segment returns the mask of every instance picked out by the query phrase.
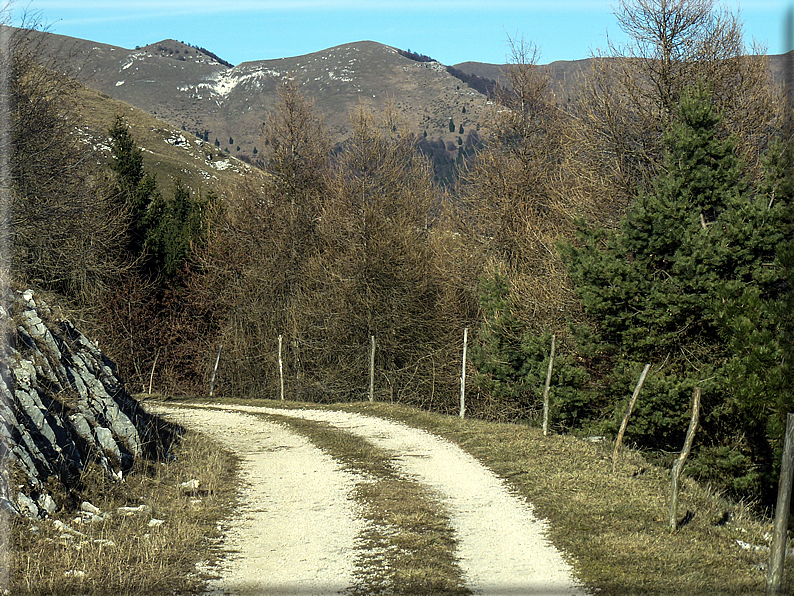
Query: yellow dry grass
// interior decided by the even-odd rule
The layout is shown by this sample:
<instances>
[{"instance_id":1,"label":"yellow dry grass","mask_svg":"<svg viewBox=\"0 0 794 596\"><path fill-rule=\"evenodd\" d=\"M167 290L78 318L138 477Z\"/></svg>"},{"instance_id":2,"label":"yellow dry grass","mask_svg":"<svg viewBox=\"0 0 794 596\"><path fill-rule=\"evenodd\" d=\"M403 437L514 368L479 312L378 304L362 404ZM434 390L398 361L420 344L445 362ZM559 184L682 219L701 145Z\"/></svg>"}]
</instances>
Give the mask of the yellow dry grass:
<instances>
[{"instance_id":1,"label":"yellow dry grass","mask_svg":"<svg viewBox=\"0 0 794 596\"><path fill-rule=\"evenodd\" d=\"M78 523L79 512L62 510L44 520L17 519L12 522L12 566L10 594L148 595L169 594L192 594L201 591L202 573L218 556L216 547L224 519L230 512L236 497L236 462L231 455L201 435L189 431L174 449L175 460L171 462L142 462L120 483L110 483L91 467L83 476L85 491L81 496L105 513L112 513L103 521ZM126 516L118 513L118 507L135 507L148 505L140 514ZM184 489L180 484L194 479L199 481L198 490ZM64 529L61 523L74 531Z\"/></svg>"}]
</instances>

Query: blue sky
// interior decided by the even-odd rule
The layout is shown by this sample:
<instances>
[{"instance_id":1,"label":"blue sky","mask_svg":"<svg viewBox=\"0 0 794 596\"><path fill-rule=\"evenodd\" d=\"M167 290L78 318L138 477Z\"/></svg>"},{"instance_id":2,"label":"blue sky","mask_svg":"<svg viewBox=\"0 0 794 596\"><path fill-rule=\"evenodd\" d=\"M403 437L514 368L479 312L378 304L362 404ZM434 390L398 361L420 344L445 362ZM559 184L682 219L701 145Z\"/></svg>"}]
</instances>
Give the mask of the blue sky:
<instances>
[{"instance_id":1,"label":"blue sky","mask_svg":"<svg viewBox=\"0 0 794 596\"><path fill-rule=\"evenodd\" d=\"M235 65L246 61L302 55L344 43L370 40L428 55L447 65L468 61L505 63L509 38L523 38L540 46L540 63L587 58L592 49L606 46L607 36L616 41L623 39L614 19L611 1L591 0L367 0L119 0L25 0L11 7L18 14L23 7L46 23L50 32L131 48L170 38L203 47ZM739 8L747 37L764 43L771 54L784 53L782 19L794 0L726 0L724 5L732 9Z\"/></svg>"}]
</instances>

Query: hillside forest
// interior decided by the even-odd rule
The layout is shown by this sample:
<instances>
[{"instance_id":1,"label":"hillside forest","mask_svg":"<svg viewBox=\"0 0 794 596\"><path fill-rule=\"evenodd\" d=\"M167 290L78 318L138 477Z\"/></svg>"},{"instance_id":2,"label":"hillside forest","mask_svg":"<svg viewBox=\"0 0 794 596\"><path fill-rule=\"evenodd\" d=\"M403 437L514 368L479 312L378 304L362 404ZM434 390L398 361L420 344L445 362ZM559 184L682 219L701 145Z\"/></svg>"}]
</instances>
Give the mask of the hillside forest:
<instances>
[{"instance_id":1,"label":"hillside forest","mask_svg":"<svg viewBox=\"0 0 794 596\"><path fill-rule=\"evenodd\" d=\"M12 134L1 140L11 182L3 218L4 280L54 296L115 363L133 392L205 394L222 345L215 395L279 397L281 365L288 399L327 403L367 399L371 337L376 337L375 398L444 413L458 413L464 328L469 328L467 416L538 425L552 334L558 344L551 386L551 430L613 437L643 366L652 365L626 432L626 441L663 460L682 447L695 386L702 389L701 422L688 474L763 508L773 502L786 414L794 407L792 359L794 258L790 110L767 70L763 50L746 45L738 16L708 0L617 0L615 12L631 43L595 54L576 101L559 105L536 64L538 47L513 39L505 86L493 89L493 108L481 124L477 149L459 166L455 187L437 185L421 144L389 110L375 114L362 107L350 116L354 133L343 146L334 148L315 108L295 80L284 80L278 106L261 129L265 178L248 177L221 192L189 189L178 180L166 186L144 167L143 154L122 115L107 132L111 158L83 143L74 130L80 116L72 100L77 84L41 64L23 37L14 38L2 58L10 92L3 108Z\"/></svg>"}]
</instances>

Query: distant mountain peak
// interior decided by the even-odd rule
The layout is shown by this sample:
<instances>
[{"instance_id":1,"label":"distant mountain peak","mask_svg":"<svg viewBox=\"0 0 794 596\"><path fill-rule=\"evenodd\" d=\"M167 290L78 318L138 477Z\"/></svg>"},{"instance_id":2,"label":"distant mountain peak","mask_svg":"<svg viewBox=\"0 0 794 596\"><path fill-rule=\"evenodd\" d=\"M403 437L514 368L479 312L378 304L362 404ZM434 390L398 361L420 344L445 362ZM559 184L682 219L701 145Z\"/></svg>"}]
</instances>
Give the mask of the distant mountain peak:
<instances>
[{"instance_id":1,"label":"distant mountain peak","mask_svg":"<svg viewBox=\"0 0 794 596\"><path fill-rule=\"evenodd\" d=\"M207 49L172 39L167 39L141 47L137 47L136 51L148 52L152 55L183 61L192 61L198 63L202 63L217 64L232 68L232 64L222 59Z\"/></svg>"}]
</instances>

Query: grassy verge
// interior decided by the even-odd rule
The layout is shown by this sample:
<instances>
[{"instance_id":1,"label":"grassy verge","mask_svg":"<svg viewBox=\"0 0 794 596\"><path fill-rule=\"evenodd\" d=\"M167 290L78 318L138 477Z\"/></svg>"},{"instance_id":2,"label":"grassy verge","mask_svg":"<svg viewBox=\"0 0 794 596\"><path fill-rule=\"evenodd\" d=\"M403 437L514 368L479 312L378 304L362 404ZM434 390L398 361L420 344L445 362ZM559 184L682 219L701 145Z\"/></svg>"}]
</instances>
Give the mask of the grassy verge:
<instances>
[{"instance_id":1,"label":"grassy verge","mask_svg":"<svg viewBox=\"0 0 794 596\"><path fill-rule=\"evenodd\" d=\"M218 554L215 548L221 533L220 526L233 507L236 496L236 462L231 455L202 435L188 431L173 451L176 459L169 463L142 462L120 483L109 483L90 468L84 473L85 499L108 515L99 521L82 520L79 512L59 512L44 520L16 519L12 521L13 558L10 594L148 595L200 593L205 572L197 571L197 566L207 568ZM118 507L139 507L145 505L138 513L127 515L118 513ZM180 487L180 483L199 480L198 489Z\"/></svg>"},{"instance_id":2,"label":"grassy verge","mask_svg":"<svg viewBox=\"0 0 794 596\"><path fill-rule=\"evenodd\" d=\"M683 479L679 502L679 517L687 520L675 533L668 526L670 479L668 470L655 466L640 453L627 449L622 451L617 473L612 474L612 443L595 443L570 436L543 436L539 429L519 425L492 423L438 415L396 405L366 403L326 406L246 399L245 404L278 407L310 407L338 409L390 418L429 430L454 441L502 477L533 504L537 514L550 522L549 539L569 556L578 576L588 590L613 595L646 594L660 595L701 594L764 594L771 522L753 517L743 505L727 501L690 479ZM785 588L790 592L794 581L790 563Z\"/></svg>"},{"instance_id":3,"label":"grassy verge","mask_svg":"<svg viewBox=\"0 0 794 596\"><path fill-rule=\"evenodd\" d=\"M460 569L456 564L454 535L443 506L428 489L417 482L398 473L393 463L391 454L350 433L336 429L327 424L286 417L275 417L309 439L313 444L327 453L363 479L357 486L354 497L361 507L368 524L359 546L360 551L356 573L356 587L350 593L356 596L383 594L396 595L462 595L471 593L464 587Z\"/></svg>"},{"instance_id":4,"label":"grassy verge","mask_svg":"<svg viewBox=\"0 0 794 596\"><path fill-rule=\"evenodd\" d=\"M690 521L674 533L669 530L669 472L652 465L639 452L624 450L615 475L611 469L612 443L595 443L570 436L543 436L539 429L516 425L489 423L432 415L401 407L367 404L350 406L345 409L394 418L433 431L457 443L487 465L532 502L538 515L550 520L550 539L572 557L577 574L587 587L612 595L645 594L671 595L690 594L764 594L768 551L742 548L737 541L756 546L767 545L764 535L772 525L753 518L742 505L728 502L690 480L684 481L679 504L679 517Z\"/></svg>"}]
</instances>

